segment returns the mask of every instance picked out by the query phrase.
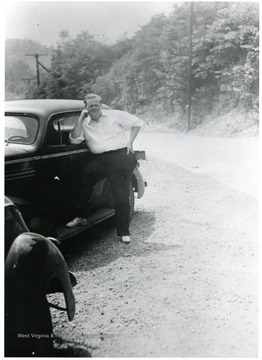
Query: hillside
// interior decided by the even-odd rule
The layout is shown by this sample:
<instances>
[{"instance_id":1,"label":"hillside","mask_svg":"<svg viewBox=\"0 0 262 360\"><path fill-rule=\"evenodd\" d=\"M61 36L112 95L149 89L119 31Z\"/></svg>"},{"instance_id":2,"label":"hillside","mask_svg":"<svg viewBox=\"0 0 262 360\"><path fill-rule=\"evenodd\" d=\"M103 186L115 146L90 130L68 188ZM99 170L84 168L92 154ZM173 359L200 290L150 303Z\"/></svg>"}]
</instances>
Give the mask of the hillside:
<instances>
[{"instance_id":1,"label":"hillside","mask_svg":"<svg viewBox=\"0 0 262 360\"><path fill-rule=\"evenodd\" d=\"M256 112L251 112L249 113L235 109L226 114L218 115L216 114L208 116L202 123L195 126L189 133L192 135L197 135L219 137L259 137L259 114ZM145 121L144 131L161 132L177 132L186 133L186 119L182 120L178 115L170 116L162 116L158 113L147 113L138 115Z\"/></svg>"},{"instance_id":2,"label":"hillside","mask_svg":"<svg viewBox=\"0 0 262 360\"><path fill-rule=\"evenodd\" d=\"M203 124L200 125L191 131L190 133L196 135L206 135L218 137L255 137L259 136L259 123L258 114L254 113L249 113L239 112L235 110L227 114L214 117L210 117L210 119Z\"/></svg>"}]
</instances>

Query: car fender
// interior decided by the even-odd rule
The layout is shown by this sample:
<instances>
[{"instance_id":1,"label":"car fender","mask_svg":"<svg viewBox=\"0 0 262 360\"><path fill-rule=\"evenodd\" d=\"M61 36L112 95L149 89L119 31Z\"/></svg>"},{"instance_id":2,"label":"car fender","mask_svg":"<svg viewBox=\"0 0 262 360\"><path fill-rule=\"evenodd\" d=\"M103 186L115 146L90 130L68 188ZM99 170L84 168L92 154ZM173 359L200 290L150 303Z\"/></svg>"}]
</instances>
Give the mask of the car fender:
<instances>
[{"instance_id":1,"label":"car fender","mask_svg":"<svg viewBox=\"0 0 262 360\"><path fill-rule=\"evenodd\" d=\"M135 167L135 168L132 175L132 183L134 187L136 192L137 192L137 197L140 198L142 197L145 191L145 183L144 181L141 173L137 167Z\"/></svg>"},{"instance_id":2,"label":"car fender","mask_svg":"<svg viewBox=\"0 0 262 360\"><path fill-rule=\"evenodd\" d=\"M73 319L75 311L75 302L70 277L66 263L59 249L48 239L36 233L27 232L19 235L13 243L7 256L5 266L5 282L7 301L15 303L13 297L18 301L20 307L28 308L28 300L31 305L34 298L36 300L50 292L64 292L65 302L69 321ZM58 284L57 288L52 285L53 284ZM52 291L48 289L51 286Z\"/></svg>"}]
</instances>

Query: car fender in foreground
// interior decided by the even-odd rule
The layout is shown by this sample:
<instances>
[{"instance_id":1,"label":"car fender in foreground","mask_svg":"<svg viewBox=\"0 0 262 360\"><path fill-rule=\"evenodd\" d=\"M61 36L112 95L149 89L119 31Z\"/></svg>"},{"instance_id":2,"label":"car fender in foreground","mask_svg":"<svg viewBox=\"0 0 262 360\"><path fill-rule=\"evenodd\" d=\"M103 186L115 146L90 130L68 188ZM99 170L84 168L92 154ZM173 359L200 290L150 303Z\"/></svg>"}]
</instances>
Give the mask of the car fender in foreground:
<instances>
[{"instance_id":1,"label":"car fender in foreground","mask_svg":"<svg viewBox=\"0 0 262 360\"><path fill-rule=\"evenodd\" d=\"M33 308L37 305L37 300L48 293L60 291L64 293L66 308L69 321L73 319L75 311L75 301L72 289L71 281L65 261L62 255L56 246L48 239L38 234L29 232L18 235L11 247L6 259L5 270L6 299L8 307L13 305L13 309L16 313L18 307L20 307L24 315L28 312L29 314L33 310L29 305L33 302Z\"/></svg>"}]
</instances>

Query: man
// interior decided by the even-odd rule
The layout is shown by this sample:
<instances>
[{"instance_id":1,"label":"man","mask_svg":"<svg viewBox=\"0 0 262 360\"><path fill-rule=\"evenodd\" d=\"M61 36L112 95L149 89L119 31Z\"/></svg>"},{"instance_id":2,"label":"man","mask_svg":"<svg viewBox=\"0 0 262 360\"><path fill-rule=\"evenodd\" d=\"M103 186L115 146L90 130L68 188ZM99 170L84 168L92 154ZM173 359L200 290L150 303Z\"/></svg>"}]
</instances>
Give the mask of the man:
<instances>
[{"instance_id":1,"label":"man","mask_svg":"<svg viewBox=\"0 0 262 360\"><path fill-rule=\"evenodd\" d=\"M143 123L142 120L126 112L115 110L102 110L102 100L100 96L93 94L88 94L84 99L85 107L80 116L75 126L69 135L69 139L72 144L77 144L85 140L91 152L91 159L84 168L82 174L76 218L67 224L67 227L73 227L82 226L87 223L86 217L86 212L88 209L88 201L91 196L93 186L100 180L106 177L110 180L115 207L117 235L121 237L122 242L130 243L129 224L130 211L129 200L129 188L132 174L137 162L133 153L133 143L138 134ZM126 130L130 130L129 139L126 139Z\"/></svg>"}]
</instances>

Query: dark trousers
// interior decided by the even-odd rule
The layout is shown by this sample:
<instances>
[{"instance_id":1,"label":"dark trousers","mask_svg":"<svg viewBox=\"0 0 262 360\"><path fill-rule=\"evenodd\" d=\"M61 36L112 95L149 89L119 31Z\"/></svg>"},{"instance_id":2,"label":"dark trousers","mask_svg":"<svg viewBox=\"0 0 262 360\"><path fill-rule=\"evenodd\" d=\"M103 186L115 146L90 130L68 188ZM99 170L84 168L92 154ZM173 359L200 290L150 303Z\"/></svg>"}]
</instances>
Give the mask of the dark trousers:
<instances>
[{"instance_id":1,"label":"dark trousers","mask_svg":"<svg viewBox=\"0 0 262 360\"><path fill-rule=\"evenodd\" d=\"M118 236L129 235L129 221L130 215L129 192L132 173L137 163L137 161L132 153L127 154L127 149L124 148L113 151L106 152L101 154L93 154L90 160L83 170L80 181L77 215L81 217L86 217L86 211L88 208L88 202L91 197L94 185L100 180L107 177L111 185L116 215L116 222L117 234Z\"/></svg>"}]
</instances>

